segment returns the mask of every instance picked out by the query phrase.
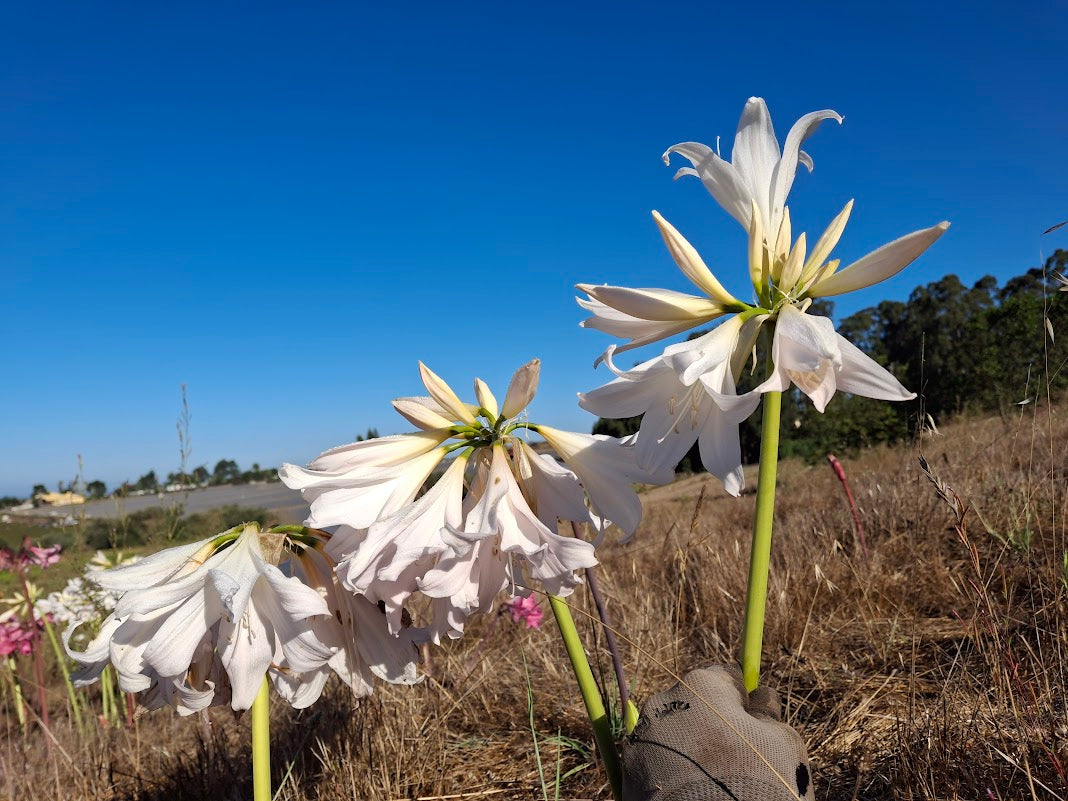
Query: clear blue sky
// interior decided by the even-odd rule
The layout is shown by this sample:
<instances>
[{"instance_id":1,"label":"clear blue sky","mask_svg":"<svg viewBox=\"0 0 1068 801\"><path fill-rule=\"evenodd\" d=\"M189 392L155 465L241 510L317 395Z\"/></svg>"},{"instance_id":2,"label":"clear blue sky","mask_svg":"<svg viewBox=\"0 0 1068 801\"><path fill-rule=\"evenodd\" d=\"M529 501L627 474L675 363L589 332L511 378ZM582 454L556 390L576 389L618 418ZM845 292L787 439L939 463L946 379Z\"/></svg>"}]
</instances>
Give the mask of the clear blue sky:
<instances>
[{"instance_id":1,"label":"clear blue sky","mask_svg":"<svg viewBox=\"0 0 1068 801\"><path fill-rule=\"evenodd\" d=\"M389 407L391 397L421 393L415 362L422 358L466 396L476 374L501 391L514 368L534 356L543 358L543 381L531 416L561 427L587 431L593 420L575 405L575 394L607 379L590 365L609 339L581 329L572 285L579 281L686 289L648 215L655 207L689 237L727 287L746 292L743 233L693 178L673 183L659 156L672 143L722 137L728 151L742 106L751 94L766 97L781 138L800 114L828 106L845 115L845 125L825 124L807 146L817 170L800 174L790 199L797 231L821 229L851 196L858 200L839 254L850 260L899 235L949 218L954 227L922 260L893 281L837 303L838 317L954 271L969 283L989 272L1003 279L1038 264L1039 247L1068 246L1063 232L1039 242L1041 230L1068 217L1068 78L1064 4L923 3L391 4L8 3L0 35L0 494L27 495L32 485L72 479L81 452L87 478L116 482L177 468L180 384L188 384L194 464L302 462L372 426L387 434L408 427Z\"/></svg>"}]
</instances>

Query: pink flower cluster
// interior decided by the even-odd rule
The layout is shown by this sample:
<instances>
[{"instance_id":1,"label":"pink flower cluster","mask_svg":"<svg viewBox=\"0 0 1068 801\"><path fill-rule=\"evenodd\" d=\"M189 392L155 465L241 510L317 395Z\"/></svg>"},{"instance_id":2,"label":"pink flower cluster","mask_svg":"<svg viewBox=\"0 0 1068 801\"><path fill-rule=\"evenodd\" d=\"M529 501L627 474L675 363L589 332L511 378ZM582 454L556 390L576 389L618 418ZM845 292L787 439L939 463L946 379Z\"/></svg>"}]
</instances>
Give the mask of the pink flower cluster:
<instances>
[{"instance_id":1,"label":"pink flower cluster","mask_svg":"<svg viewBox=\"0 0 1068 801\"><path fill-rule=\"evenodd\" d=\"M16 618L13 617L0 621L0 657L6 658L14 654L20 654L27 655L31 653L38 638L38 629L41 625L32 628Z\"/></svg>"},{"instance_id":2,"label":"pink flower cluster","mask_svg":"<svg viewBox=\"0 0 1068 801\"><path fill-rule=\"evenodd\" d=\"M27 567L34 566L44 568L58 563L62 547L58 544L46 547L33 545L27 536L23 541L22 546L17 552L5 547L0 549L0 570L23 570Z\"/></svg>"},{"instance_id":3,"label":"pink flower cluster","mask_svg":"<svg viewBox=\"0 0 1068 801\"><path fill-rule=\"evenodd\" d=\"M540 606L538 598L533 594L526 597L518 597L512 599L504 605L510 613L514 623L525 622L527 629L539 629L543 616L543 612Z\"/></svg>"}]
</instances>

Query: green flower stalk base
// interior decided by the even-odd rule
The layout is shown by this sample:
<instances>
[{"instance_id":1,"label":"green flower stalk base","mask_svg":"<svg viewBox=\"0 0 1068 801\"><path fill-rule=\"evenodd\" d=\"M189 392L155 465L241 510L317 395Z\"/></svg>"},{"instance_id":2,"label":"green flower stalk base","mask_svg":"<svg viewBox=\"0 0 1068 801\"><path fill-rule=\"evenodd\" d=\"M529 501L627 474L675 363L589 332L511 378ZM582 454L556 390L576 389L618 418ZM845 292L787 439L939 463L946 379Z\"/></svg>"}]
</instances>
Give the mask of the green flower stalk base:
<instances>
[{"instance_id":1,"label":"green flower stalk base","mask_svg":"<svg viewBox=\"0 0 1068 801\"><path fill-rule=\"evenodd\" d=\"M613 737L610 721L606 713L600 692L587 659L568 605L557 597L550 595L549 600L560 630L592 727L599 752L615 799L622 801L622 781L620 764Z\"/></svg>"},{"instance_id":2,"label":"green flower stalk base","mask_svg":"<svg viewBox=\"0 0 1068 801\"><path fill-rule=\"evenodd\" d=\"M742 650L742 671L746 689L751 692L758 686L764 624L774 514L780 420L782 392L769 392L764 394L760 457L754 529L750 561Z\"/></svg>"},{"instance_id":3,"label":"green flower stalk base","mask_svg":"<svg viewBox=\"0 0 1068 801\"><path fill-rule=\"evenodd\" d=\"M253 801L271 801L270 741L269 736L269 705L268 682L266 676L251 709L252 747Z\"/></svg>"}]
</instances>

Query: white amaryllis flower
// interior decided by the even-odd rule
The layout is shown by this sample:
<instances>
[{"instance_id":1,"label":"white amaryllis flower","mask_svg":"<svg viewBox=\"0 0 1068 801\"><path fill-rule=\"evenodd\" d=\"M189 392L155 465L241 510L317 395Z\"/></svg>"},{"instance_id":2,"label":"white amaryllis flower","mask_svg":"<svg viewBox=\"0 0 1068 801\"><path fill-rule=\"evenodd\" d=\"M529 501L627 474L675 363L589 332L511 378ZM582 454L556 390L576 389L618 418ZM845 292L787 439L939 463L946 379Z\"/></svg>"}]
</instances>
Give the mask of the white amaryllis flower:
<instances>
[{"instance_id":1,"label":"white amaryllis flower","mask_svg":"<svg viewBox=\"0 0 1068 801\"><path fill-rule=\"evenodd\" d=\"M735 392L735 378L753 347L758 329L765 317L735 315L701 337L667 348L663 354L628 371L616 370L609 353L606 363L618 377L604 386L580 396L580 407L605 418L643 417L635 448L638 465L649 469L672 470L695 443L699 442L702 461L708 471L720 479L728 493L738 496L744 486L738 425L751 414L759 403L759 391L752 391L739 396Z\"/></svg>"},{"instance_id":2,"label":"white amaryllis flower","mask_svg":"<svg viewBox=\"0 0 1068 801\"><path fill-rule=\"evenodd\" d=\"M308 469L285 465L280 473L284 481L314 498L308 524L335 526L330 552L339 562L338 575L346 588L383 607L393 631L401 629L403 615L415 593L432 599L432 618L424 630L428 637L458 636L468 615L488 609L502 588L523 592L539 587L553 594L567 594L580 581L575 572L596 563L592 544L557 532L561 520L594 524L601 532L613 521L628 535L638 526L641 506L632 484L667 480L671 473L644 471L636 466L633 450L617 439L602 437L572 448L570 435L527 421L524 411L536 392L541 363L536 359L517 370L500 405L485 382L475 380L476 405L464 403L443 380L423 365L419 368L429 396L396 399L393 406L422 432L358 443L326 452ZM563 462L539 452L519 436L528 432L541 433ZM434 466L455 452L445 472L420 498L415 497Z\"/></svg>"},{"instance_id":3,"label":"white amaryllis flower","mask_svg":"<svg viewBox=\"0 0 1068 801\"><path fill-rule=\"evenodd\" d=\"M64 633L69 656L83 666L74 677L82 685L96 680L107 663L114 665L124 692L143 692L142 701L149 708L169 704L185 715L207 706L229 702L234 710L249 709L266 675L280 693L298 708L314 702L321 691L327 665L338 665L345 679L344 669L355 668L341 656L347 637L393 641L380 614L377 629L368 625L357 631L338 631L343 615L325 586L313 587L279 569L307 573L306 561L316 553L319 536L263 531L254 523L236 527L213 538L159 552L134 564L94 574L93 580L103 589L124 594L84 652L73 651L69 644L77 622ZM392 664L381 672L414 681L414 668ZM370 689L350 681L355 690L365 693ZM408 665L416 653L408 642Z\"/></svg>"},{"instance_id":4,"label":"white amaryllis flower","mask_svg":"<svg viewBox=\"0 0 1068 801\"><path fill-rule=\"evenodd\" d=\"M824 120L832 119L841 124L843 117L833 110L814 111L801 117L789 131L781 152L767 107L762 98L752 97L746 103L738 125L730 162L723 159L710 147L694 142L680 143L669 148L663 155L664 163L669 165L671 153L677 153L690 161L692 166L677 170L676 179L684 175L696 175L720 205L745 228L749 228L751 211L754 202L772 232L777 231L786 207L786 201L800 163L812 172L813 160L800 148Z\"/></svg>"},{"instance_id":5,"label":"white amaryllis flower","mask_svg":"<svg viewBox=\"0 0 1068 801\"><path fill-rule=\"evenodd\" d=\"M737 425L755 409L761 392L786 390L792 383L811 398L821 413L836 390L880 399L903 400L913 397L890 373L834 332L830 319L805 314L813 299L860 289L891 277L913 261L949 228L948 221L905 235L842 269L832 255L854 206L851 200L809 250L805 233L793 240L788 208L782 206L799 159L799 144L823 118L841 119L832 112L817 112L802 119L791 132L781 158L762 101L752 100L742 118L732 166L706 153L702 177L720 202L747 227L749 238L749 274L757 300L743 303L726 291L686 239L654 210L653 216L675 262L705 297L666 290L577 285L589 297L578 302L594 314L581 324L630 341L608 347L601 357L618 376L607 385L580 396L580 406L603 417L643 416L635 449L639 468L653 469L675 464L697 440L705 467L723 481L728 493L737 494L743 488ZM663 354L626 372L615 369L611 356L697 327L729 314L734 315L700 338L667 347ZM748 356L754 353L759 328L766 323L775 326L769 357L772 367L768 379L747 394L736 396L736 384ZM668 151L697 155L688 144Z\"/></svg>"}]
</instances>

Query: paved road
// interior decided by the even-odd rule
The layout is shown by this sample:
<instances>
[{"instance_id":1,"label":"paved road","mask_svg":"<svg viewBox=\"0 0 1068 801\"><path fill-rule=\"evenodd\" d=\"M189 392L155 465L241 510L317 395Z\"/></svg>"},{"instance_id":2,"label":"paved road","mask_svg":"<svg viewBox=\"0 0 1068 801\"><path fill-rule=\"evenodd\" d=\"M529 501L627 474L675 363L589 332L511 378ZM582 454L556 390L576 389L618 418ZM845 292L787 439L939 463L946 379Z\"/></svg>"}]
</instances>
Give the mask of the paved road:
<instances>
[{"instance_id":1,"label":"paved road","mask_svg":"<svg viewBox=\"0 0 1068 801\"><path fill-rule=\"evenodd\" d=\"M87 502L83 505L40 508L18 512L6 512L14 517L39 518L45 516L53 516L61 519L70 515L79 516L83 513L90 518L113 518L118 516L120 510L126 514L145 509L156 507L168 508L181 503L186 514L204 511L228 505L264 508L274 513L273 517L280 522L300 522L308 515L308 506L297 491L291 490L279 482L272 483L209 487L188 491L130 497L121 500L111 499Z\"/></svg>"}]
</instances>

